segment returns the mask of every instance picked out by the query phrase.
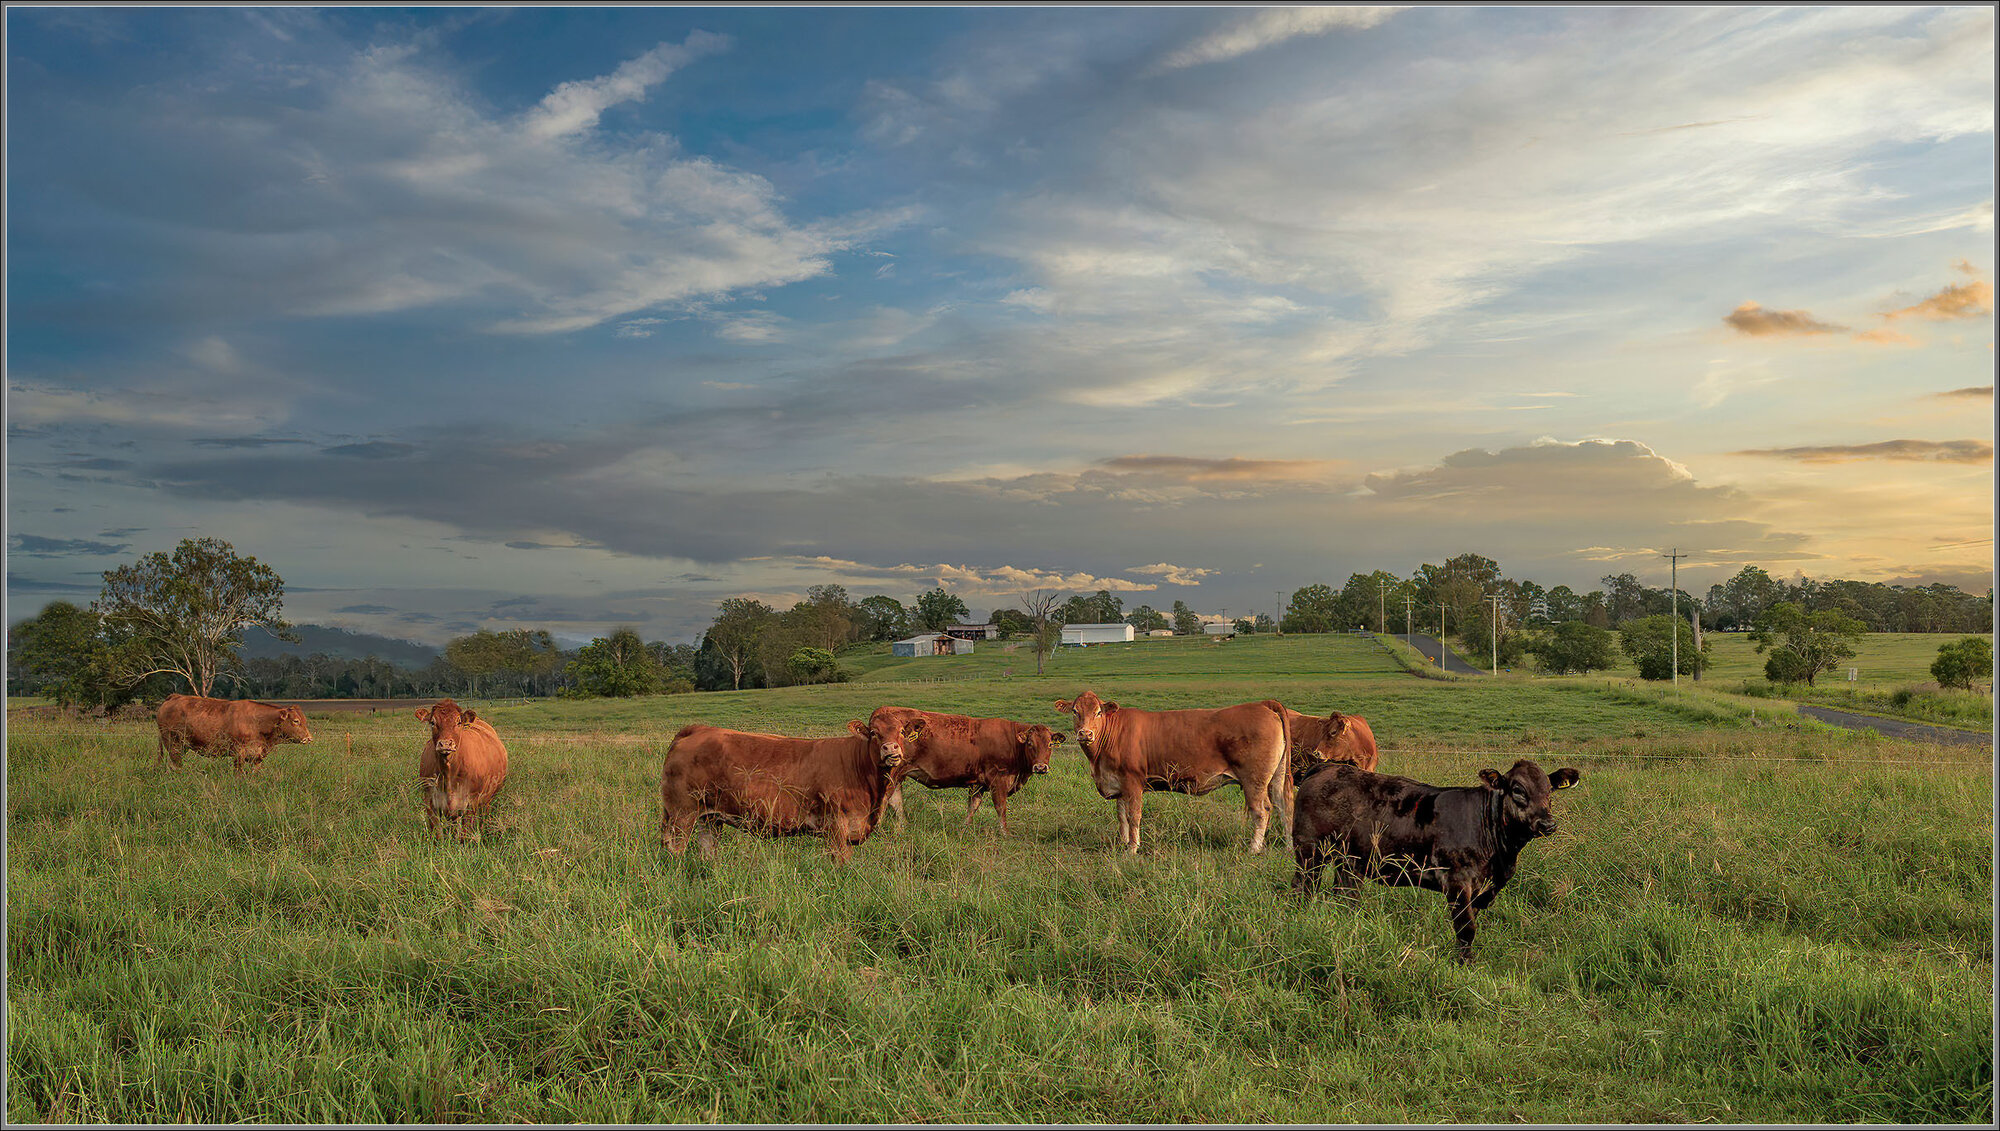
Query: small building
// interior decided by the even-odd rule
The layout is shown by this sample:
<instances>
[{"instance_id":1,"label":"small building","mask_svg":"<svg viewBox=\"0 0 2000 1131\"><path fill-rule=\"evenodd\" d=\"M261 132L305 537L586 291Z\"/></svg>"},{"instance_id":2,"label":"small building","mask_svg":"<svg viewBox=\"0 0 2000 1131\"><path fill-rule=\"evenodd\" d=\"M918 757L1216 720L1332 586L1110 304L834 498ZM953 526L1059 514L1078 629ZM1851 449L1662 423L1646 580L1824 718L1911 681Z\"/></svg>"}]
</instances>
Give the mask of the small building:
<instances>
[{"instance_id":1,"label":"small building","mask_svg":"<svg viewBox=\"0 0 2000 1131\"><path fill-rule=\"evenodd\" d=\"M1093 624L1068 624L1061 626L1059 643L1063 646L1085 646L1093 644L1121 642L1132 642L1135 638L1135 629L1130 623L1097 623Z\"/></svg>"},{"instance_id":2,"label":"small building","mask_svg":"<svg viewBox=\"0 0 2000 1131\"><path fill-rule=\"evenodd\" d=\"M963 654L971 654L974 650L973 641L956 639L944 633L929 633L894 642L891 647L892 656L907 657L918 657Z\"/></svg>"},{"instance_id":3,"label":"small building","mask_svg":"<svg viewBox=\"0 0 2000 1131\"><path fill-rule=\"evenodd\" d=\"M1205 635L1231 637L1236 634L1236 629L1233 623L1225 622L1214 622L1203 625L1203 631Z\"/></svg>"},{"instance_id":4,"label":"small building","mask_svg":"<svg viewBox=\"0 0 2000 1131\"><path fill-rule=\"evenodd\" d=\"M1175 635L1174 631L1170 628L1148 630L1145 635L1149 637L1171 637Z\"/></svg>"},{"instance_id":5,"label":"small building","mask_svg":"<svg viewBox=\"0 0 2000 1131\"><path fill-rule=\"evenodd\" d=\"M964 640L997 639L1000 634L998 626L992 623L978 625L951 625L944 628L945 633L955 638Z\"/></svg>"}]
</instances>

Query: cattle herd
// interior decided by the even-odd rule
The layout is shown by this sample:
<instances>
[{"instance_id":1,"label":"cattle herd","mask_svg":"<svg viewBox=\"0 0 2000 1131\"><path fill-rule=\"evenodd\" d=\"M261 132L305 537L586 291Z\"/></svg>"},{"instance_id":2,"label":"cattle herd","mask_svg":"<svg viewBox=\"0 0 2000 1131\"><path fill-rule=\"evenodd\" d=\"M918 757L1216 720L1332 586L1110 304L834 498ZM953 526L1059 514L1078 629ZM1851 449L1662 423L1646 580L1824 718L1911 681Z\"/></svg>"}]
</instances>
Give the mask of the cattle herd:
<instances>
[{"instance_id":1,"label":"cattle herd","mask_svg":"<svg viewBox=\"0 0 2000 1131\"><path fill-rule=\"evenodd\" d=\"M1229 783L1241 787L1251 826L1249 852L1261 853L1273 809L1295 853L1294 890L1310 895L1330 864L1336 890L1352 893L1361 878L1437 891L1446 897L1462 961L1470 961L1475 919L1513 874L1520 849L1555 830L1550 794L1577 783L1579 771L1567 767L1550 774L1524 758L1505 773L1482 769L1480 786L1440 787L1378 772L1375 740L1365 719L1335 711L1323 718L1294 711L1271 699L1214 709L1148 710L1119 706L1086 690L1053 706L1071 725L1099 795L1118 804L1121 848L1138 852L1143 795L1152 790L1202 795ZM676 734L663 758L660 841L679 855L693 838L704 855L713 852L720 824L767 836L820 835L836 861L846 862L890 809L903 821L902 785L910 779L932 789L966 789L968 823L988 793L1005 834L1008 800L1031 776L1048 772L1055 747L1068 739L1046 725L882 706L835 738L799 738L690 724ZM490 723L448 698L414 713L429 731L417 762L427 822L433 833L450 821L462 841L507 777L507 749ZM176 694L158 709L159 757L179 767L185 750L233 758L237 773L260 764L273 744L312 741L298 707Z\"/></svg>"}]
</instances>

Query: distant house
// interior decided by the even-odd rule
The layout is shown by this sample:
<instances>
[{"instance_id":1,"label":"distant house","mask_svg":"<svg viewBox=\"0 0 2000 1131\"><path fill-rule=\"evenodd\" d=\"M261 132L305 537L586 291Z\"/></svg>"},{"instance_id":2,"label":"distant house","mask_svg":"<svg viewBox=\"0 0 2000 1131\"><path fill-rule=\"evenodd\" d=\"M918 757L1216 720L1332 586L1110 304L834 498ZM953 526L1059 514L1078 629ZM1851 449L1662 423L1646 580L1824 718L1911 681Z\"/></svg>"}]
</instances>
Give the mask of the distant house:
<instances>
[{"instance_id":1,"label":"distant house","mask_svg":"<svg viewBox=\"0 0 2000 1131\"><path fill-rule=\"evenodd\" d=\"M1132 642L1135 638L1135 628L1127 623L1098 623L1094 624L1067 624L1062 626L1060 634L1060 645L1065 646L1086 646L1092 644L1120 642Z\"/></svg>"},{"instance_id":2,"label":"distant house","mask_svg":"<svg viewBox=\"0 0 2000 1131\"><path fill-rule=\"evenodd\" d=\"M892 655L902 657L918 657L963 654L971 654L974 650L974 644L969 640L956 639L944 633L929 633L894 642L891 647Z\"/></svg>"},{"instance_id":3,"label":"distant house","mask_svg":"<svg viewBox=\"0 0 2000 1131\"><path fill-rule=\"evenodd\" d=\"M1204 635L1215 636L1232 636L1236 634L1235 626L1231 623L1225 622L1208 623L1203 626Z\"/></svg>"},{"instance_id":4,"label":"distant house","mask_svg":"<svg viewBox=\"0 0 2000 1131\"><path fill-rule=\"evenodd\" d=\"M978 625L951 625L944 628L943 632L955 638L967 640L988 639L997 639L1000 634L998 626L992 623Z\"/></svg>"}]
</instances>

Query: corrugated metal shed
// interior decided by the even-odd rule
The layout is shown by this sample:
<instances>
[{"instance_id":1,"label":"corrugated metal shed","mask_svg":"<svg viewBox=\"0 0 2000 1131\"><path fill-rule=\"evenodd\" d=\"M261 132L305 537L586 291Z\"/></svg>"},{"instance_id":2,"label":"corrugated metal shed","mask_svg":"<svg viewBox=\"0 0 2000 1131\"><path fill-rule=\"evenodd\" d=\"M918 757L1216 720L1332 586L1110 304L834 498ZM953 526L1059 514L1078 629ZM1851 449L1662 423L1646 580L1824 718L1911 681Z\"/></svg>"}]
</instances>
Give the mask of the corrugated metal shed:
<instances>
[{"instance_id":1,"label":"corrugated metal shed","mask_svg":"<svg viewBox=\"0 0 2000 1131\"><path fill-rule=\"evenodd\" d=\"M1092 644L1118 642L1132 642L1135 638L1135 628L1128 623L1107 623L1103 624L1071 624L1062 626L1060 641L1061 645L1082 646Z\"/></svg>"}]
</instances>

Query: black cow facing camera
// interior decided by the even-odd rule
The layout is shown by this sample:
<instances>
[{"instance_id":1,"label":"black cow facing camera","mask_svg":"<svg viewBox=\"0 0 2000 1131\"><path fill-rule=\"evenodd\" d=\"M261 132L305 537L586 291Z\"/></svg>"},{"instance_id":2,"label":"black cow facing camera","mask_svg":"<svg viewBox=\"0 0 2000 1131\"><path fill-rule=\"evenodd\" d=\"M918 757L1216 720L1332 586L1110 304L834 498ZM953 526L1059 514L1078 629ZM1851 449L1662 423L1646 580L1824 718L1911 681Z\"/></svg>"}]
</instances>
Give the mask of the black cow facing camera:
<instances>
[{"instance_id":1,"label":"black cow facing camera","mask_svg":"<svg viewBox=\"0 0 2000 1131\"><path fill-rule=\"evenodd\" d=\"M1488 907L1514 873L1519 851L1534 839L1557 830L1550 803L1553 792L1573 785L1581 778L1578 770L1566 767L1546 775L1536 763L1522 759L1504 774L1490 768L1480 771L1483 786L1435 787L1404 777L1374 773L1329 762L1306 777L1297 788L1292 833L1297 866L1293 889L1309 895L1316 889L1322 869L1332 863L1335 890L1352 894L1360 876L1395 886L1415 886L1441 892L1446 897L1458 943L1458 962L1470 962L1475 913Z\"/></svg>"}]
</instances>

